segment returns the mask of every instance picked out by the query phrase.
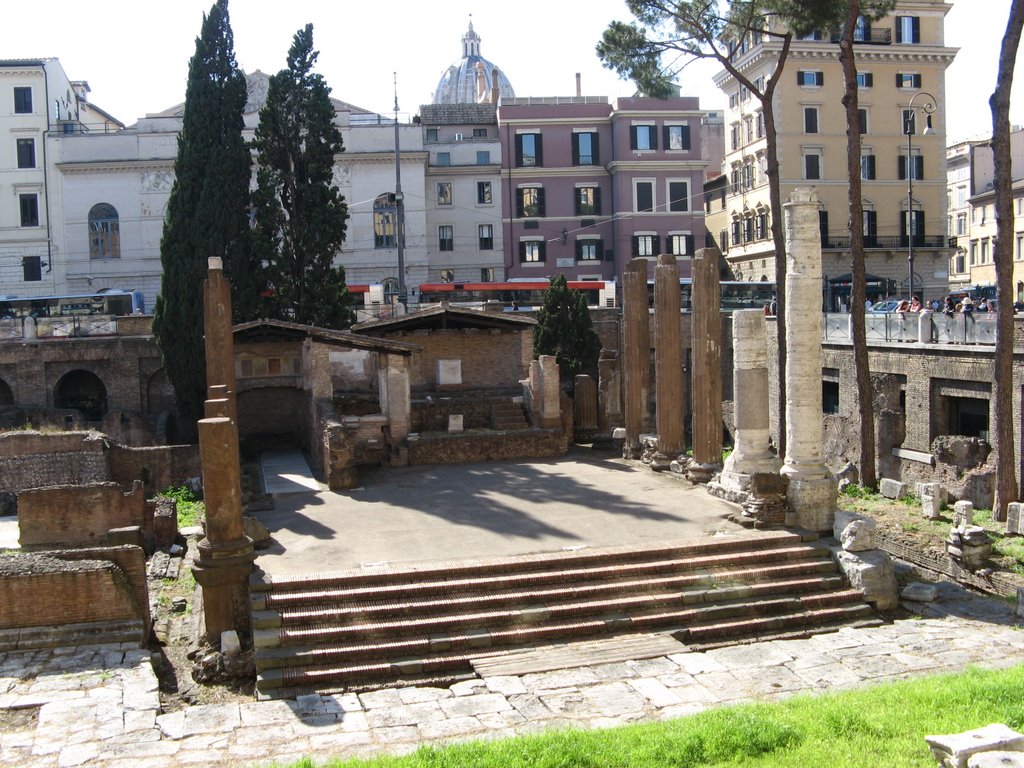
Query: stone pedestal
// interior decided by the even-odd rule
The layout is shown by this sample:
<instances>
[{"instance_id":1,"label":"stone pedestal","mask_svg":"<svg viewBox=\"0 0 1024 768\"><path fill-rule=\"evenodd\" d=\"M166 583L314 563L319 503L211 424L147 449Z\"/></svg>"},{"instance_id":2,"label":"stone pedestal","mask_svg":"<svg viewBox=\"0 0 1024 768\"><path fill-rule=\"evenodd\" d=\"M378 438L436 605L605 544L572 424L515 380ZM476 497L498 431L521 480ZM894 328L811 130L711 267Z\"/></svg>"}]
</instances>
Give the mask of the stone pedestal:
<instances>
[{"instance_id":1,"label":"stone pedestal","mask_svg":"<svg viewBox=\"0 0 1024 768\"><path fill-rule=\"evenodd\" d=\"M693 482L707 483L722 466L723 427L721 368L721 325L719 267L720 255L717 249L706 248L695 251L692 263L692 350L693 360L691 377L692 405L693 463L687 468L687 477Z\"/></svg>"},{"instance_id":2,"label":"stone pedestal","mask_svg":"<svg viewBox=\"0 0 1024 768\"><path fill-rule=\"evenodd\" d=\"M684 416L684 403L685 399L680 318L681 300L678 265L674 255L660 255L655 269L654 306L655 327L656 331L654 340L656 371L655 378L656 410L656 422L658 439L657 450L651 462L652 469L667 470L673 460L685 451Z\"/></svg>"},{"instance_id":3,"label":"stone pedestal","mask_svg":"<svg viewBox=\"0 0 1024 768\"><path fill-rule=\"evenodd\" d=\"M734 361L733 396L735 423L733 451L726 460L719 482L727 491L740 492L749 490L752 476L761 473L778 473L782 461L772 453L770 446L769 384L767 358L766 322L763 310L752 309L733 312L733 351Z\"/></svg>"},{"instance_id":4,"label":"stone pedestal","mask_svg":"<svg viewBox=\"0 0 1024 768\"><path fill-rule=\"evenodd\" d=\"M634 258L626 267L623 278L622 361L623 407L626 435L622 458L639 459L642 453L640 441L648 398L650 357L648 296L647 283L647 260Z\"/></svg>"},{"instance_id":5,"label":"stone pedestal","mask_svg":"<svg viewBox=\"0 0 1024 768\"><path fill-rule=\"evenodd\" d=\"M823 427L821 375L822 367L822 330L821 293L822 277L818 198L814 190L802 188L794 191L785 205L786 269L786 294L784 318L787 331L785 406L787 453L781 472L789 479L787 524L818 531L832 530L838 485L822 459Z\"/></svg>"}]
</instances>

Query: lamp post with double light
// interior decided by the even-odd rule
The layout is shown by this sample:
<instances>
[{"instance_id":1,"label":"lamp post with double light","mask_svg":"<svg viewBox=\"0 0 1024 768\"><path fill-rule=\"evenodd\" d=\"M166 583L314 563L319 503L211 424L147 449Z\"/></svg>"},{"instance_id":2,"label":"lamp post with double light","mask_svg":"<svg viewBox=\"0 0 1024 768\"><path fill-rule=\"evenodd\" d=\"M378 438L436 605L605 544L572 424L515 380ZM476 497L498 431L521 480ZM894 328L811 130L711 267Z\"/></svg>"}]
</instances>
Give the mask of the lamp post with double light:
<instances>
[{"instance_id":1,"label":"lamp post with double light","mask_svg":"<svg viewBox=\"0 0 1024 768\"><path fill-rule=\"evenodd\" d=\"M908 299L912 301L914 294L914 240L917 230L913 202L913 182L916 171L916 165L913 161L912 137L916 131L916 116L920 114L926 116L926 123L922 136L934 135L931 116L936 111L936 98L928 92L920 91L911 98L907 107L903 111L903 131L907 137L907 152L905 162L905 170L908 183L908 199L906 225L908 248ZM920 98L922 103L917 103Z\"/></svg>"}]
</instances>

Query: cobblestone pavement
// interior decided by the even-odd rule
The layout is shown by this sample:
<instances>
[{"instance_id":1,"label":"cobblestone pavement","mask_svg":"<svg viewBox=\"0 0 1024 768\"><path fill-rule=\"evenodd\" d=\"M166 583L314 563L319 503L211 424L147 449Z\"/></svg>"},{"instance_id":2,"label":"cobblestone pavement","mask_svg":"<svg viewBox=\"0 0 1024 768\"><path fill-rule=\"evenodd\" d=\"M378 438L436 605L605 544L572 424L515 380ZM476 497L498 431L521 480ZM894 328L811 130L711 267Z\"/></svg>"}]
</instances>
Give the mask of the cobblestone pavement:
<instances>
[{"instance_id":1,"label":"cobblestone pavement","mask_svg":"<svg viewBox=\"0 0 1024 768\"><path fill-rule=\"evenodd\" d=\"M960 671L967 664L992 667L1024 663L1024 634L1006 604L972 597L950 585L943 585L939 603L918 607L923 615L877 627L844 630L807 639L769 641L702 652L683 652L659 658L534 674L464 681L445 689L408 687L361 694L311 695L292 700L209 705L163 714L148 651L107 646L0 654L0 765L24 768L85 765L109 768L171 768L189 765L252 765L313 755L319 759L412 751L422 743L505 736L567 726L594 728L681 716L715 706L752 699L769 700L802 692L835 689L926 673Z\"/></svg>"}]
</instances>

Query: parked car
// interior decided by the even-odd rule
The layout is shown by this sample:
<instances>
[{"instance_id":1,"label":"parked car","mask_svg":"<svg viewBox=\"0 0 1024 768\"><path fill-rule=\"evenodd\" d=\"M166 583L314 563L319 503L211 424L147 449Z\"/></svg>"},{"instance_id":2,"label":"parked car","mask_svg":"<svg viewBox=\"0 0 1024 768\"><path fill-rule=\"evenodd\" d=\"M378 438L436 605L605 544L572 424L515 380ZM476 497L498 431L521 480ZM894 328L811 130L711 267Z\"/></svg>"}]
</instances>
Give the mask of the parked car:
<instances>
[{"instance_id":1,"label":"parked car","mask_svg":"<svg viewBox=\"0 0 1024 768\"><path fill-rule=\"evenodd\" d=\"M866 310L869 313L893 313L900 304L900 300L887 300L874 303L871 307Z\"/></svg>"}]
</instances>

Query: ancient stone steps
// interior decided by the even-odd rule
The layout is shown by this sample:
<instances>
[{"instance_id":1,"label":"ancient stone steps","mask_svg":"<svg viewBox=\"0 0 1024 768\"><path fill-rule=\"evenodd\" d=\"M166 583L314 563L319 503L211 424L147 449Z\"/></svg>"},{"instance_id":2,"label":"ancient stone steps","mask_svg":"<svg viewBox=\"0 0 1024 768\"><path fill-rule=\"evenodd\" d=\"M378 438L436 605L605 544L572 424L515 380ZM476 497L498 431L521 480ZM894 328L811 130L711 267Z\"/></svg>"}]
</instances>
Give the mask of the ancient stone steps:
<instances>
[{"instance_id":1,"label":"ancient stone steps","mask_svg":"<svg viewBox=\"0 0 1024 768\"><path fill-rule=\"evenodd\" d=\"M520 430L529 428L522 406L512 402L493 404L491 408L491 420L493 429L505 431L512 430Z\"/></svg>"},{"instance_id":2,"label":"ancient stone steps","mask_svg":"<svg viewBox=\"0 0 1024 768\"><path fill-rule=\"evenodd\" d=\"M361 687L385 680L457 677L472 672L471 660L533 646L635 633L670 632L681 642L707 644L763 632L775 633L870 617L871 610L858 591L847 588L824 549L800 541L799 534L771 532L758 537L728 537L640 549L618 548L434 564L414 569L381 569L277 580L258 576L253 580L254 633L259 690Z\"/></svg>"}]
</instances>

